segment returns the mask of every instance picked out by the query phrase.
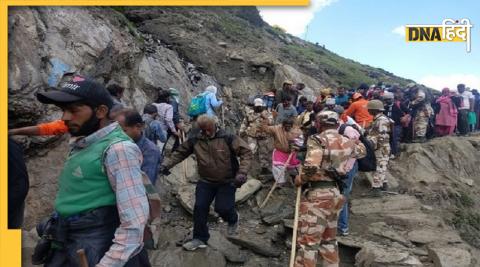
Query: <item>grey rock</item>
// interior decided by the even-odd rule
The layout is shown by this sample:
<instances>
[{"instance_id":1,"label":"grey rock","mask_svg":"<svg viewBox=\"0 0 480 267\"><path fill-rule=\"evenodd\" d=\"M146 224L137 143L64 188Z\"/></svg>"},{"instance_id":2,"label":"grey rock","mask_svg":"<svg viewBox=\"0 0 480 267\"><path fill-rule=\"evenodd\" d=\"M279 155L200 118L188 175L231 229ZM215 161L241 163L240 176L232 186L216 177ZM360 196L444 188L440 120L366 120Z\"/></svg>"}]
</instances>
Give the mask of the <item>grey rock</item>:
<instances>
[{"instance_id":1,"label":"grey rock","mask_svg":"<svg viewBox=\"0 0 480 267\"><path fill-rule=\"evenodd\" d=\"M412 245L409 241L396 231L392 229L386 224L383 222L376 222L378 223L374 223L370 224L368 228L370 232L374 234L391 240L399 243L406 246L412 246Z\"/></svg>"},{"instance_id":2,"label":"grey rock","mask_svg":"<svg viewBox=\"0 0 480 267\"><path fill-rule=\"evenodd\" d=\"M434 242L454 243L458 243L462 242L461 237L455 232L444 229L440 229L424 228L422 229L418 229L408 232L408 239L415 243L426 244Z\"/></svg>"},{"instance_id":3,"label":"grey rock","mask_svg":"<svg viewBox=\"0 0 480 267\"><path fill-rule=\"evenodd\" d=\"M294 220L292 219L284 219L283 222L284 227L291 229L293 229L294 224Z\"/></svg>"},{"instance_id":4,"label":"grey rock","mask_svg":"<svg viewBox=\"0 0 480 267\"><path fill-rule=\"evenodd\" d=\"M352 213L357 214L364 214L364 215L377 213L384 214L394 213L399 213L406 210L417 210L421 205L419 201L414 197L406 195L394 195L392 196L384 196L381 200L373 198L369 198L355 199L352 200Z\"/></svg>"},{"instance_id":5,"label":"grey rock","mask_svg":"<svg viewBox=\"0 0 480 267\"><path fill-rule=\"evenodd\" d=\"M397 248L389 247L385 247L377 245L373 245L369 244L364 246L357 254L355 257L355 265L358 266L412 266L419 267L424 265L420 261L417 256L412 255L406 250L402 250Z\"/></svg>"},{"instance_id":6,"label":"grey rock","mask_svg":"<svg viewBox=\"0 0 480 267\"><path fill-rule=\"evenodd\" d=\"M182 207L186 209L190 214L193 214L193 210L195 201L195 186L193 185L188 184L183 186L179 188L178 192L177 197Z\"/></svg>"},{"instance_id":7,"label":"grey rock","mask_svg":"<svg viewBox=\"0 0 480 267\"><path fill-rule=\"evenodd\" d=\"M391 225L398 225L406 227L417 228L421 226L439 227L443 225L442 219L437 216L423 213L419 211L406 211L393 214L384 214L385 218L385 222Z\"/></svg>"},{"instance_id":8,"label":"grey rock","mask_svg":"<svg viewBox=\"0 0 480 267\"><path fill-rule=\"evenodd\" d=\"M469 251L462 248L455 247L449 246L443 247L428 247L428 251L429 257L434 263L435 267L449 267L453 266L458 267L466 267L471 266L472 256Z\"/></svg>"},{"instance_id":9,"label":"grey rock","mask_svg":"<svg viewBox=\"0 0 480 267\"><path fill-rule=\"evenodd\" d=\"M169 205L165 205L163 208L164 212L169 213L172 211L172 207Z\"/></svg>"},{"instance_id":10,"label":"grey rock","mask_svg":"<svg viewBox=\"0 0 480 267\"><path fill-rule=\"evenodd\" d=\"M229 241L221 234L217 231L210 231L210 238L208 244L211 248L215 249L222 253L229 262L240 263L244 263L246 260L246 254L242 251L236 246Z\"/></svg>"},{"instance_id":11,"label":"grey rock","mask_svg":"<svg viewBox=\"0 0 480 267\"><path fill-rule=\"evenodd\" d=\"M198 249L195 251L186 251L179 247L177 248L170 248L162 250L158 250L150 251L149 256L152 266L159 267L183 267L187 266L206 267L225 267L227 264L224 256L218 251L209 247L202 249Z\"/></svg>"},{"instance_id":12,"label":"grey rock","mask_svg":"<svg viewBox=\"0 0 480 267\"><path fill-rule=\"evenodd\" d=\"M269 240L266 240L253 233L243 232L236 236L228 236L227 239L233 243L244 248L248 249L257 254L269 257L278 257L280 254L280 252L272 247Z\"/></svg>"},{"instance_id":13,"label":"grey rock","mask_svg":"<svg viewBox=\"0 0 480 267\"><path fill-rule=\"evenodd\" d=\"M235 196L235 202L237 203L241 203L247 200L248 199L260 189L261 189L262 183L258 180L254 179L250 179L238 189L237 190Z\"/></svg>"},{"instance_id":14,"label":"grey rock","mask_svg":"<svg viewBox=\"0 0 480 267\"><path fill-rule=\"evenodd\" d=\"M269 225L272 225L280 223L284 219L293 219L294 214L294 210L293 207L289 206L285 206L281 211L272 215L266 216L262 218L262 221Z\"/></svg>"},{"instance_id":15,"label":"grey rock","mask_svg":"<svg viewBox=\"0 0 480 267\"><path fill-rule=\"evenodd\" d=\"M231 53L230 51L229 58L232 60L240 61L244 61L245 60L243 56L242 57L238 51L232 51Z\"/></svg>"}]
</instances>

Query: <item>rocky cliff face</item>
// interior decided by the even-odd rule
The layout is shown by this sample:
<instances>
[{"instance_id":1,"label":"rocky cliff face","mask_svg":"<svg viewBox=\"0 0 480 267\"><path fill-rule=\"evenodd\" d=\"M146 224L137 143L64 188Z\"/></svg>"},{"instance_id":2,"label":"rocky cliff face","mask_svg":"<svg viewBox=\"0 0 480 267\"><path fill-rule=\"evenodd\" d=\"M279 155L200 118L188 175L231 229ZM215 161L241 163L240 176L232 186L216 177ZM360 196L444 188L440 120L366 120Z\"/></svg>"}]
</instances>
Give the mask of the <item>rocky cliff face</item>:
<instances>
[{"instance_id":1,"label":"rocky cliff face","mask_svg":"<svg viewBox=\"0 0 480 267\"><path fill-rule=\"evenodd\" d=\"M279 87L285 78L303 82L312 89L336 85L353 86L363 82L381 81L402 84L409 82L385 71L360 64L340 57L320 46L308 43L270 27L263 22L255 8L166 8L154 7L102 8L12 7L9 11L9 127L28 125L59 118L60 110L38 103L34 97L37 91L59 83L75 74L88 76L106 84L119 83L127 88L125 99L127 104L140 110L156 96L156 88L178 88L181 94L181 109L185 110L190 98L211 83L217 85L221 96L227 102L225 114L226 126L233 131L242 117L241 108L249 94ZM343 265L352 266L354 262L359 266L476 266L480 235L478 208L478 192L479 138L464 138L443 138L421 145L406 145L402 157L390 165L391 180L401 194L389 196L382 202L362 196L367 187L364 183L368 177L359 178L355 186L353 199L352 237L340 239ZM178 166L171 176L160 179L158 186L164 202L162 224L159 234L160 250L151 253L152 264L159 266L287 266L293 214L293 189L278 190L266 208L259 209L258 204L265 196L271 184L270 176L252 177L248 184L239 191L237 197L242 219L242 237L228 240L223 237L224 226L212 212L212 241L208 250L185 254L174 244L186 236L192 226L191 217L193 182L196 178L194 161L189 159L184 176L183 165ZM51 212L56 188L56 181L67 152L67 137L21 139L27 148L31 188L27 201L26 229L31 229L38 220ZM25 232L25 258L31 252L34 234Z\"/></svg>"}]
</instances>

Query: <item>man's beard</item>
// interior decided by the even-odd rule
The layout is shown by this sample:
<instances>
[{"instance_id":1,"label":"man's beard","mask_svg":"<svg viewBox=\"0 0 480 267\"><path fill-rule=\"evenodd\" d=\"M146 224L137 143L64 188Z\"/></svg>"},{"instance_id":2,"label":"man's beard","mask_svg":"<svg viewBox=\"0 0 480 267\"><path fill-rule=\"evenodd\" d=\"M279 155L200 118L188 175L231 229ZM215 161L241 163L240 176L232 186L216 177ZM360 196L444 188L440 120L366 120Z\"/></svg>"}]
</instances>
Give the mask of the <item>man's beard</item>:
<instances>
[{"instance_id":1,"label":"man's beard","mask_svg":"<svg viewBox=\"0 0 480 267\"><path fill-rule=\"evenodd\" d=\"M70 130L70 134L73 136L87 136L93 133L99 129L100 125L100 121L95 115L93 113L89 120L84 123L77 132L71 132Z\"/></svg>"}]
</instances>

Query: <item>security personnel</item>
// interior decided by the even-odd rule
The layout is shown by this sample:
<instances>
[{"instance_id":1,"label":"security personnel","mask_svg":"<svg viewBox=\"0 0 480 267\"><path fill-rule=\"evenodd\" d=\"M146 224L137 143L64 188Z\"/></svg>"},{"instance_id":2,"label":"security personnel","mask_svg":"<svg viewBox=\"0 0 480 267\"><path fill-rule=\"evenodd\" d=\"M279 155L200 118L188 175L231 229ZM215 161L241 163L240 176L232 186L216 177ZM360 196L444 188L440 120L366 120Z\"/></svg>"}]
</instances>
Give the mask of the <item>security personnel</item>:
<instances>
[{"instance_id":1,"label":"security personnel","mask_svg":"<svg viewBox=\"0 0 480 267\"><path fill-rule=\"evenodd\" d=\"M332 111L322 111L316 117L315 125L319 133L309 137L307 144L307 152L305 161L303 165L301 175L297 176L295 182L297 186L303 185L305 189L300 202L297 243L299 248L295 261L295 266L316 266L319 253L323 259L323 266L335 267L339 265L338 245L336 239L338 214L344 203L344 196L340 193L336 180L347 174L346 163L350 158L363 158L366 154L366 147L361 143L347 138L339 134L337 129L339 125L339 115Z\"/></svg>"},{"instance_id":2,"label":"security personnel","mask_svg":"<svg viewBox=\"0 0 480 267\"><path fill-rule=\"evenodd\" d=\"M382 191L387 191L388 187L386 176L387 167L390 156L390 139L391 125L393 125L393 121L384 114L384 104L379 100L371 100L367 105L368 112L375 118L367 131L367 139L371 141L375 150L376 161L376 170L373 175L372 189L371 194L373 197L377 197L381 196Z\"/></svg>"}]
</instances>

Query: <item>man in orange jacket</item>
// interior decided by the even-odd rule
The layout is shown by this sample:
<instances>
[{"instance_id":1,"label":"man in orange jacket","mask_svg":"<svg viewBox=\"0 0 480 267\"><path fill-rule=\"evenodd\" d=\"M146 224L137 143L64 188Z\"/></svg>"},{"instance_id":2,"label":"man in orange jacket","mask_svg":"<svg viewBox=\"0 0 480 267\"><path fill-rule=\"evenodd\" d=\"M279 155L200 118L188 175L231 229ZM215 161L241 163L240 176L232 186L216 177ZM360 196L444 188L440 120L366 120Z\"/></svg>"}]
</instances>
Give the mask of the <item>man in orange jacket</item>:
<instances>
[{"instance_id":1,"label":"man in orange jacket","mask_svg":"<svg viewBox=\"0 0 480 267\"><path fill-rule=\"evenodd\" d=\"M373 120L373 116L368 113L367 105L369 100L364 99L362 95L359 93L355 93L352 97L353 102L349 107L343 114L342 116L342 120L346 120L347 116L353 117L355 121L364 128L368 127Z\"/></svg>"}]
</instances>

